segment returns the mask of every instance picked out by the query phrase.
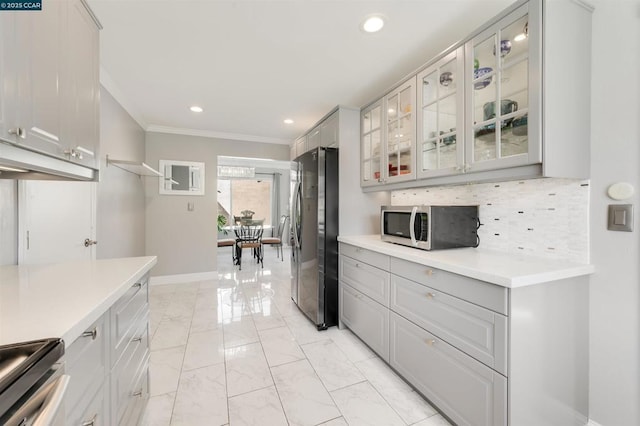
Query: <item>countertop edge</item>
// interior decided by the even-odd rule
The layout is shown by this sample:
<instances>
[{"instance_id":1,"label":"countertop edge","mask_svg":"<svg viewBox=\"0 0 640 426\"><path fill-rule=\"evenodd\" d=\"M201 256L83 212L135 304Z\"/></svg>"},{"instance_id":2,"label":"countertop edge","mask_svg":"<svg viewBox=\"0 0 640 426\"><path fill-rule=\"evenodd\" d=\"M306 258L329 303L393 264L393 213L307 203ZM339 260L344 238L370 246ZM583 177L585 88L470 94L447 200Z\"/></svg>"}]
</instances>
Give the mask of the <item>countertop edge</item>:
<instances>
[{"instance_id":1,"label":"countertop edge","mask_svg":"<svg viewBox=\"0 0 640 426\"><path fill-rule=\"evenodd\" d=\"M56 336L62 338L65 343L65 348L67 348L85 331L96 321L109 310L114 303L119 300L133 284L151 269L157 262L157 256L143 256L140 258L147 258L146 262L136 270L123 282L119 285L104 299L95 306L89 310L89 312L77 322L61 336Z\"/></svg>"},{"instance_id":2,"label":"countertop edge","mask_svg":"<svg viewBox=\"0 0 640 426\"><path fill-rule=\"evenodd\" d=\"M566 267L560 268L551 268L528 274L509 276L487 270L472 268L460 263L448 262L429 257L438 255L431 252L384 242L374 235L362 235L360 236L338 236L339 242L356 246L389 256L432 267L509 288L516 288L587 275L595 273L594 265L586 264L566 263ZM488 255L499 257L522 260L519 256L507 253L488 251L480 251L482 255ZM547 261L551 264L552 260L536 258L540 261ZM403 252L401 257L393 252ZM468 250L466 249L452 249L456 250ZM470 252L469 257L474 256Z\"/></svg>"}]
</instances>

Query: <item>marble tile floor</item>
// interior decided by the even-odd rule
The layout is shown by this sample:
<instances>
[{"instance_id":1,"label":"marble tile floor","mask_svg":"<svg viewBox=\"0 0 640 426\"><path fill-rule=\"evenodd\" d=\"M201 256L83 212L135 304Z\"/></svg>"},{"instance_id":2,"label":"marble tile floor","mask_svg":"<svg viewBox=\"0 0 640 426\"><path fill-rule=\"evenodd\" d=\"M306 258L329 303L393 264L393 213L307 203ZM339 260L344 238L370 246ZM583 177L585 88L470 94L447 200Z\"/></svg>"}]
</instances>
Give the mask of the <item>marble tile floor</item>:
<instances>
[{"instance_id":1,"label":"marble tile floor","mask_svg":"<svg viewBox=\"0 0 640 426\"><path fill-rule=\"evenodd\" d=\"M150 287L150 390L151 396L142 425L156 426L169 425L261 425L385 425L448 426L448 422L347 329L341 330L334 326L320 333L290 300L290 266L287 250L284 261L277 259L275 249L265 250L264 269L252 262L244 262L242 272L232 265L229 249L223 247L218 254L218 278L210 281L154 286Z\"/></svg>"}]
</instances>

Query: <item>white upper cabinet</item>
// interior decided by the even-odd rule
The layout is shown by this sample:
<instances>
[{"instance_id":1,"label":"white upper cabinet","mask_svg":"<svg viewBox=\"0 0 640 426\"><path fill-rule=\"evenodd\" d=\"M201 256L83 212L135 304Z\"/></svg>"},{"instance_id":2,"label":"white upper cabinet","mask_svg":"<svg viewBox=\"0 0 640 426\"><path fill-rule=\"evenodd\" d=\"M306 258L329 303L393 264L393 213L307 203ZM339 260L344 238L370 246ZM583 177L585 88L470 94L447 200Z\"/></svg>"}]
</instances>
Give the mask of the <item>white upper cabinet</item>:
<instances>
[{"instance_id":1,"label":"white upper cabinet","mask_svg":"<svg viewBox=\"0 0 640 426\"><path fill-rule=\"evenodd\" d=\"M540 25L539 20L529 14L529 4L525 4L482 32L466 43L466 99L467 129L466 139L470 142L465 153L464 172L470 172L540 163L542 159L542 142L535 126L528 126L529 121L534 125L540 123L539 107L540 103L539 79Z\"/></svg>"},{"instance_id":2,"label":"white upper cabinet","mask_svg":"<svg viewBox=\"0 0 640 426\"><path fill-rule=\"evenodd\" d=\"M2 37L0 41L0 71L2 78L0 109L0 138L47 154L94 167L98 165L97 158L94 154L98 147L99 91L98 25L83 0L66 1L53 0L47 2L41 11L25 12L3 12L0 16L0 29Z\"/></svg>"},{"instance_id":3,"label":"white upper cabinet","mask_svg":"<svg viewBox=\"0 0 640 426\"><path fill-rule=\"evenodd\" d=\"M368 186L383 185L415 179L416 123L415 108L416 102L415 75L387 94L384 98L373 103L361 111L361 186Z\"/></svg>"},{"instance_id":4,"label":"white upper cabinet","mask_svg":"<svg viewBox=\"0 0 640 426\"><path fill-rule=\"evenodd\" d=\"M304 153L315 149L319 147L325 147L338 148L340 136L340 123L339 119L340 111L345 107L338 107L326 116L303 136L295 140L290 147L290 159L293 160Z\"/></svg>"},{"instance_id":5,"label":"white upper cabinet","mask_svg":"<svg viewBox=\"0 0 640 426\"><path fill-rule=\"evenodd\" d=\"M460 172L464 165L464 147L465 143L464 120L464 48L460 47L444 57L417 75L418 98L417 135L417 150L418 178L425 178L452 174Z\"/></svg>"}]
</instances>

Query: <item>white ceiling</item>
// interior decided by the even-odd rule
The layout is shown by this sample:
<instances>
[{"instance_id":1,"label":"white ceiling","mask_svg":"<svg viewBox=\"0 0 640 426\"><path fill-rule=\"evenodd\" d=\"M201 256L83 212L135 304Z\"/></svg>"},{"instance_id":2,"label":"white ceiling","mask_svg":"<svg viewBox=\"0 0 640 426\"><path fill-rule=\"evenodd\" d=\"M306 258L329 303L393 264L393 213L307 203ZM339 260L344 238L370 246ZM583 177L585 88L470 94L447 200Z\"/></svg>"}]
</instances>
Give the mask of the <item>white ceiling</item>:
<instances>
[{"instance_id":1,"label":"white ceiling","mask_svg":"<svg viewBox=\"0 0 640 426\"><path fill-rule=\"evenodd\" d=\"M88 0L104 28L101 33L101 82L145 129L223 137L233 139L287 143L302 134L338 104L359 107L371 102L403 77L507 7L512 0L200 0ZM378 34L366 34L358 28L364 17L373 13L381 13L387 18L386 27ZM200 115L190 112L188 107L195 104L205 108ZM296 120L292 126L283 124L284 118Z\"/></svg>"}]
</instances>

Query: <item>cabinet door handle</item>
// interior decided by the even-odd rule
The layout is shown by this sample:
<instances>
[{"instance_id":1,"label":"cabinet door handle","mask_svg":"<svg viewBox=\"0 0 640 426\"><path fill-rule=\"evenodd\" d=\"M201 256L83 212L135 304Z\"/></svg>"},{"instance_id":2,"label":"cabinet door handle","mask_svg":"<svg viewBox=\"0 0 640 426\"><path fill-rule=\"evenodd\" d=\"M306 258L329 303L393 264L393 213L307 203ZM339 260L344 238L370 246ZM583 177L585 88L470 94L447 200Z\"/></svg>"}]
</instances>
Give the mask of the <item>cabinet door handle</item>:
<instances>
[{"instance_id":1,"label":"cabinet door handle","mask_svg":"<svg viewBox=\"0 0 640 426\"><path fill-rule=\"evenodd\" d=\"M140 282L138 282L134 284L133 287L137 287L140 288L142 287L142 283Z\"/></svg>"},{"instance_id":2,"label":"cabinet door handle","mask_svg":"<svg viewBox=\"0 0 640 426\"><path fill-rule=\"evenodd\" d=\"M426 273L426 275L431 276L433 275L433 270L431 269L429 269L425 271Z\"/></svg>"},{"instance_id":3,"label":"cabinet door handle","mask_svg":"<svg viewBox=\"0 0 640 426\"><path fill-rule=\"evenodd\" d=\"M10 135L14 135L21 138L21 139L25 139L26 137L26 132L24 128L18 128L9 129L8 132Z\"/></svg>"},{"instance_id":4,"label":"cabinet door handle","mask_svg":"<svg viewBox=\"0 0 640 426\"><path fill-rule=\"evenodd\" d=\"M86 331L83 333L82 333L81 337L91 337L93 341L94 340L97 338L97 327L95 328L91 329L93 330Z\"/></svg>"},{"instance_id":5,"label":"cabinet door handle","mask_svg":"<svg viewBox=\"0 0 640 426\"><path fill-rule=\"evenodd\" d=\"M132 396L137 397L141 397L143 394L143 390L141 389L138 391L133 393Z\"/></svg>"},{"instance_id":6,"label":"cabinet door handle","mask_svg":"<svg viewBox=\"0 0 640 426\"><path fill-rule=\"evenodd\" d=\"M92 240L88 238L84 240L84 246L87 247L91 246L92 245L96 245L98 242L96 240Z\"/></svg>"},{"instance_id":7,"label":"cabinet door handle","mask_svg":"<svg viewBox=\"0 0 640 426\"><path fill-rule=\"evenodd\" d=\"M426 293L428 294L426 295L428 299L431 299L435 298L436 294L435 293L429 292L430 293Z\"/></svg>"},{"instance_id":8,"label":"cabinet door handle","mask_svg":"<svg viewBox=\"0 0 640 426\"><path fill-rule=\"evenodd\" d=\"M97 414L94 414L92 418L89 420L82 423L81 422L81 426L94 426L97 418Z\"/></svg>"},{"instance_id":9,"label":"cabinet door handle","mask_svg":"<svg viewBox=\"0 0 640 426\"><path fill-rule=\"evenodd\" d=\"M429 345L432 346L436 343L436 340L434 339L429 339L425 342Z\"/></svg>"},{"instance_id":10,"label":"cabinet door handle","mask_svg":"<svg viewBox=\"0 0 640 426\"><path fill-rule=\"evenodd\" d=\"M133 338L132 341L134 342L138 342L138 343L142 341L142 337L135 337L137 338Z\"/></svg>"}]
</instances>

